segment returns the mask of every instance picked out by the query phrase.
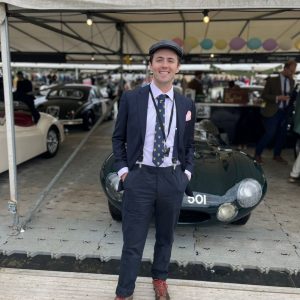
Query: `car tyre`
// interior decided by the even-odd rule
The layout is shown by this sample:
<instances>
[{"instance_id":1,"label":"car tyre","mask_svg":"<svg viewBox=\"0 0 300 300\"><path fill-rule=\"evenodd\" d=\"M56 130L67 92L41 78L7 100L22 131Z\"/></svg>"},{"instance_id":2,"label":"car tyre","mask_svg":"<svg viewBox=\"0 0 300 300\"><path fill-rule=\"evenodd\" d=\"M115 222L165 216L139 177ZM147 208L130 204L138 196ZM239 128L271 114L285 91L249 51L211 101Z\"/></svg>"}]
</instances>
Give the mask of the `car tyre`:
<instances>
[{"instance_id":1,"label":"car tyre","mask_svg":"<svg viewBox=\"0 0 300 300\"><path fill-rule=\"evenodd\" d=\"M249 214L243 217L242 218L230 223L230 224L235 225L245 225L248 221L250 219L251 213L249 213Z\"/></svg>"},{"instance_id":2,"label":"car tyre","mask_svg":"<svg viewBox=\"0 0 300 300\"><path fill-rule=\"evenodd\" d=\"M109 212L110 212L112 219L118 222L121 222L122 220L122 215L120 211L108 201Z\"/></svg>"},{"instance_id":3,"label":"car tyre","mask_svg":"<svg viewBox=\"0 0 300 300\"><path fill-rule=\"evenodd\" d=\"M84 130L88 131L93 127L95 119L93 114L92 112L88 112L84 117L83 120L83 126Z\"/></svg>"},{"instance_id":4,"label":"car tyre","mask_svg":"<svg viewBox=\"0 0 300 300\"><path fill-rule=\"evenodd\" d=\"M59 148L60 140L58 131L55 127L51 127L48 132L47 134L46 141L46 151L44 154L45 157L48 158L54 157L56 155Z\"/></svg>"}]
</instances>

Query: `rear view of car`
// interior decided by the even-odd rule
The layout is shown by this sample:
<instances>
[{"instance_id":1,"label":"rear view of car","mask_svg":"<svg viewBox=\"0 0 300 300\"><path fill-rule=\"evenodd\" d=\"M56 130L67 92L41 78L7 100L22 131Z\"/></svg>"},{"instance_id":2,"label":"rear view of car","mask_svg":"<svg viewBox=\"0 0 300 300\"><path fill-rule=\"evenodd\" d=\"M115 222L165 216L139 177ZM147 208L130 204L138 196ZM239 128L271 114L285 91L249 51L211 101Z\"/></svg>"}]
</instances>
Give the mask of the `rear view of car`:
<instances>
[{"instance_id":1,"label":"rear view of car","mask_svg":"<svg viewBox=\"0 0 300 300\"><path fill-rule=\"evenodd\" d=\"M67 84L54 87L50 90L46 97L46 102L38 106L38 110L49 114L59 119L62 124L67 125L81 125L86 130L90 130L96 121L102 114L102 106L100 97L95 87L77 84Z\"/></svg>"}]
</instances>

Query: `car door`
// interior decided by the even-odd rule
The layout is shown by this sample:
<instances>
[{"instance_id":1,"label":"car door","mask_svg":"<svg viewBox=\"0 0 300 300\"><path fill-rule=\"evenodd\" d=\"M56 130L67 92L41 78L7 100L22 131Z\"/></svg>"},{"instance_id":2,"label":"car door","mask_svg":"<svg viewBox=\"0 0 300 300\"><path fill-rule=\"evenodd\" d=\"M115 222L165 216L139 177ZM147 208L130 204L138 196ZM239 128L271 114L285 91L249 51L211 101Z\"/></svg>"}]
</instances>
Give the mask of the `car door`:
<instances>
[{"instance_id":1,"label":"car door","mask_svg":"<svg viewBox=\"0 0 300 300\"><path fill-rule=\"evenodd\" d=\"M46 143L40 130L37 125L33 124L35 125L27 127L19 126L15 125L16 141L16 148L17 162L18 164L36 156L44 152L45 151Z\"/></svg>"}]
</instances>

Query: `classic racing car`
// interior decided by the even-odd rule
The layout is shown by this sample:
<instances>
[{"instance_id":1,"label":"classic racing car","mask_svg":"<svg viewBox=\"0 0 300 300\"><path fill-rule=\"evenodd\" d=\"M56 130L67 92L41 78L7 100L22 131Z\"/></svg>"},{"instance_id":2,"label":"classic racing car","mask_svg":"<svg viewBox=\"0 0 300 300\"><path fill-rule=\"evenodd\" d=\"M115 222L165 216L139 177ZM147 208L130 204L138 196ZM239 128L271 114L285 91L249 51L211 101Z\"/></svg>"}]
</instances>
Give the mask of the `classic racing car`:
<instances>
[{"instance_id":1,"label":"classic racing car","mask_svg":"<svg viewBox=\"0 0 300 300\"><path fill-rule=\"evenodd\" d=\"M108 118L112 118L113 112L108 113L107 111L110 106L109 103L112 101L107 97L105 97L97 87L80 84L66 84L62 85L59 85L52 87L43 101L41 101L37 108L40 112L45 112L59 119L62 124L67 125L82 125L83 129L90 130L98 118L105 114Z\"/></svg>"},{"instance_id":2,"label":"classic racing car","mask_svg":"<svg viewBox=\"0 0 300 300\"><path fill-rule=\"evenodd\" d=\"M227 146L221 139L217 129L214 124L207 120L203 120L195 126L195 164L193 176L189 184L193 192L194 197L189 197L184 195L179 219L179 223L188 223L192 224L229 223L240 225L244 225L248 220L253 209L262 201L267 189L267 183L262 168L258 163L245 153L233 149ZM122 217L121 209L122 199L122 193L118 192L119 179L114 166L114 157L111 153L104 162L100 172L100 179L103 189L107 195L110 214L114 220L121 221Z\"/></svg>"},{"instance_id":3,"label":"classic racing car","mask_svg":"<svg viewBox=\"0 0 300 300\"><path fill-rule=\"evenodd\" d=\"M64 141L64 132L63 127L58 120L50 115L44 113L40 113L40 119L36 125L33 121L32 116L26 104L19 102L14 102L14 116L15 128L16 150L16 155L17 165L32 158L40 154L43 154L47 157L51 157L55 156L59 148L60 143ZM8 169L7 137L6 132L6 120L4 107L4 103L0 101L0 174Z\"/></svg>"}]
</instances>

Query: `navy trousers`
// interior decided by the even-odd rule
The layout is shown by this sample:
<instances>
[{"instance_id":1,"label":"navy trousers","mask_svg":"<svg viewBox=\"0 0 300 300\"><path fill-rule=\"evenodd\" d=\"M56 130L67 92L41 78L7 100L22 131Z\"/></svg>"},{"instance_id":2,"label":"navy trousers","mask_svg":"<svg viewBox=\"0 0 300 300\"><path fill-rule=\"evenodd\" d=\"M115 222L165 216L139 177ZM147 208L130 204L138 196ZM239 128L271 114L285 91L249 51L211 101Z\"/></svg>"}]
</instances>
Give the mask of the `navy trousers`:
<instances>
[{"instance_id":1,"label":"navy trousers","mask_svg":"<svg viewBox=\"0 0 300 300\"><path fill-rule=\"evenodd\" d=\"M137 277L148 232L149 225L153 215L155 216L156 238L152 270L152 277L158 279L166 279L168 275L168 270L174 236L174 231L179 215L184 192L189 180L186 175L178 165L175 170L171 167L164 168L147 166L136 166L133 170L129 172L124 182L124 190L122 206L122 220L123 244L118 285L115 293L120 296L127 297L134 293L135 283Z\"/></svg>"},{"instance_id":2,"label":"navy trousers","mask_svg":"<svg viewBox=\"0 0 300 300\"><path fill-rule=\"evenodd\" d=\"M263 118L263 124L266 131L257 144L256 149L256 155L261 155L263 151L268 145L275 136L275 143L273 152L274 156L280 156L282 150L285 143L287 131L287 112L282 109L278 109L275 115L271 117L267 117Z\"/></svg>"}]
</instances>

